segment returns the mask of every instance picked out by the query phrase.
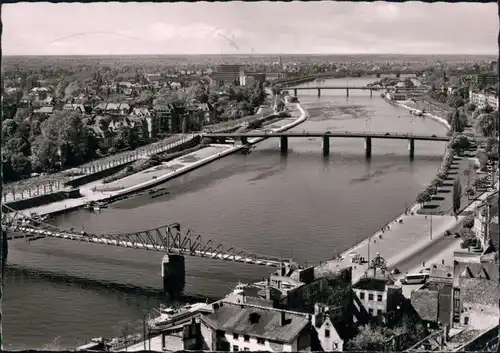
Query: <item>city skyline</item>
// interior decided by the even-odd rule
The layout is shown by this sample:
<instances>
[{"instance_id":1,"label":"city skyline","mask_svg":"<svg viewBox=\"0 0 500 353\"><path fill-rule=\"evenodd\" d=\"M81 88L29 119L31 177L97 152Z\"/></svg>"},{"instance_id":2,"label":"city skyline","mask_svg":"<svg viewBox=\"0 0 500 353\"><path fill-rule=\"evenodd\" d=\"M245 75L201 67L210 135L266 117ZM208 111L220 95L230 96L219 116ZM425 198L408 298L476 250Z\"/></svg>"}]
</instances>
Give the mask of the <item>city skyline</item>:
<instances>
[{"instance_id":1,"label":"city skyline","mask_svg":"<svg viewBox=\"0 0 500 353\"><path fill-rule=\"evenodd\" d=\"M103 55L250 54L316 54L320 55L365 54L452 54L493 55L497 53L498 22L494 3L490 4L358 3L233 3L132 4L128 3L56 4L43 3L3 5L3 55Z\"/></svg>"}]
</instances>

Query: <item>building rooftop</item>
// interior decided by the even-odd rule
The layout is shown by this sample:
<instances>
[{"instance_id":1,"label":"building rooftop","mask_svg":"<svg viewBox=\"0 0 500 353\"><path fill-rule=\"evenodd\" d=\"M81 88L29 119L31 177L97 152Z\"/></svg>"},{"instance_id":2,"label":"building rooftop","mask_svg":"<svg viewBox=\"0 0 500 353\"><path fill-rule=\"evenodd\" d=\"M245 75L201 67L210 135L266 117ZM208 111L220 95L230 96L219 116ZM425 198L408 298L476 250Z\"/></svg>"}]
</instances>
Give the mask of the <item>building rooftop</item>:
<instances>
[{"instance_id":1,"label":"building rooftop","mask_svg":"<svg viewBox=\"0 0 500 353\"><path fill-rule=\"evenodd\" d=\"M419 290L412 292L411 297L411 303L413 307L421 319L423 320L435 322L438 320L438 306L439 292L437 291L427 290Z\"/></svg>"},{"instance_id":2,"label":"building rooftop","mask_svg":"<svg viewBox=\"0 0 500 353\"><path fill-rule=\"evenodd\" d=\"M464 303L475 303L495 307L499 307L500 291L500 284L496 281L485 280L480 278L465 278L460 281L461 295Z\"/></svg>"},{"instance_id":3,"label":"building rooftop","mask_svg":"<svg viewBox=\"0 0 500 353\"><path fill-rule=\"evenodd\" d=\"M464 278L484 278L498 283L499 279L499 269L497 264L493 263L479 263L461 262L455 261L454 270L454 286L456 287L460 286L461 280Z\"/></svg>"},{"instance_id":4,"label":"building rooftop","mask_svg":"<svg viewBox=\"0 0 500 353\"><path fill-rule=\"evenodd\" d=\"M362 278L356 283L353 286L354 289L359 289L375 291L383 292L385 290L386 286L388 283L386 280L377 278L363 277L365 278Z\"/></svg>"},{"instance_id":5,"label":"building rooftop","mask_svg":"<svg viewBox=\"0 0 500 353\"><path fill-rule=\"evenodd\" d=\"M432 281L442 281L451 282L453 279L453 273L454 268L452 266L444 265L437 265L432 267L429 276L429 280Z\"/></svg>"},{"instance_id":6,"label":"building rooftop","mask_svg":"<svg viewBox=\"0 0 500 353\"><path fill-rule=\"evenodd\" d=\"M216 330L227 331L266 339L281 342L292 342L309 323L308 315L275 309L255 306L224 303L211 314L201 317L201 321ZM282 324L282 315L286 319Z\"/></svg>"}]
</instances>

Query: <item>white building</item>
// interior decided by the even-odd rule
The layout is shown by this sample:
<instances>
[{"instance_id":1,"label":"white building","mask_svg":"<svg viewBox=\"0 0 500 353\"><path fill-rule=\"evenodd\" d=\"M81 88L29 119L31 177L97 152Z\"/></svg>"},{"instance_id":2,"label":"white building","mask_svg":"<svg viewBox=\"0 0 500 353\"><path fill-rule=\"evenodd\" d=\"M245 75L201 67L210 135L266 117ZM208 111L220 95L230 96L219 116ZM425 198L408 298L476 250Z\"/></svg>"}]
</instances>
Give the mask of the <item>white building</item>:
<instances>
[{"instance_id":1,"label":"white building","mask_svg":"<svg viewBox=\"0 0 500 353\"><path fill-rule=\"evenodd\" d=\"M224 302L213 303L213 312L200 318L203 343L203 350L218 351L259 351L278 352L311 351L311 322L308 314L294 312L265 307L243 304L236 304Z\"/></svg>"},{"instance_id":2,"label":"white building","mask_svg":"<svg viewBox=\"0 0 500 353\"><path fill-rule=\"evenodd\" d=\"M480 108L485 106L488 105L498 110L499 105L498 101L498 97L495 96L495 95L469 91L469 101L474 104L478 107Z\"/></svg>"}]
</instances>

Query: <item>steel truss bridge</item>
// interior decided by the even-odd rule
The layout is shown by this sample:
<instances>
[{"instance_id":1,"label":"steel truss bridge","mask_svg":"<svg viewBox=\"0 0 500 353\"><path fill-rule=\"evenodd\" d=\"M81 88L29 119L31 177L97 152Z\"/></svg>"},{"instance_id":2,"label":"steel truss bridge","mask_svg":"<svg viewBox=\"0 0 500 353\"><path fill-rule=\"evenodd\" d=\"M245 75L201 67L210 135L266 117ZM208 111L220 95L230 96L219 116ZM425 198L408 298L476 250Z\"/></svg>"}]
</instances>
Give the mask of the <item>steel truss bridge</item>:
<instances>
[{"instance_id":1,"label":"steel truss bridge","mask_svg":"<svg viewBox=\"0 0 500 353\"><path fill-rule=\"evenodd\" d=\"M158 227L153 229L136 232L115 234L88 234L84 232L79 233L72 230L62 230L55 226L33 218L13 209L3 204L1 222L3 230L7 232L7 240L20 239L32 241L44 238L54 238L135 249L159 252L219 260L236 262L269 267L279 267L284 263L288 262L278 258L252 253L230 246L224 245L212 240L205 240L199 235L195 235L189 230L183 235L179 222Z\"/></svg>"}]
</instances>

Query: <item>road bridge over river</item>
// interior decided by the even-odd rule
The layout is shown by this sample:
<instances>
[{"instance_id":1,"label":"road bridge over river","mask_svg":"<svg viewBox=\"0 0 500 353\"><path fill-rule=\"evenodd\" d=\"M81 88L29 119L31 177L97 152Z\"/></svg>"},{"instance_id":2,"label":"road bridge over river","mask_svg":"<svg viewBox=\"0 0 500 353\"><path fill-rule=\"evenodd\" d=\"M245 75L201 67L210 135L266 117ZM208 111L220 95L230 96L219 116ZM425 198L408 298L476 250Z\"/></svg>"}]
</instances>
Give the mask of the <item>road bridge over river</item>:
<instances>
[{"instance_id":1,"label":"road bridge over river","mask_svg":"<svg viewBox=\"0 0 500 353\"><path fill-rule=\"evenodd\" d=\"M330 152L330 138L361 138L365 139L365 154L367 158L371 157L372 147L372 139L380 139L409 140L409 145L408 147L411 159L414 157L415 149L415 141L449 141L451 137L443 135L409 134L393 132L368 132L364 131L354 132L347 131L343 132L339 131L315 132L269 132L263 131L259 132L229 133L204 133L202 136L206 138L213 138L223 142L228 138L238 139L243 144L248 144L248 138L280 138L281 153L286 153L288 149L288 138L302 138L307 137L309 138L318 137L323 139L323 155L327 156Z\"/></svg>"},{"instance_id":2,"label":"road bridge over river","mask_svg":"<svg viewBox=\"0 0 500 353\"><path fill-rule=\"evenodd\" d=\"M203 258L277 268L292 261L285 261L276 257L249 252L235 247L222 244L214 240L203 239L201 235L196 235L189 230L183 233L179 223L174 223L142 231L116 234L88 234L84 232L78 233L72 229L68 230L59 229L58 227L27 216L3 204L1 221L2 230L6 232L8 241L19 239L30 241L47 238L75 241L140 250L161 252L166 255L162 262L162 273L165 291L180 282L184 282L185 273L184 266L184 256Z\"/></svg>"}]
</instances>

